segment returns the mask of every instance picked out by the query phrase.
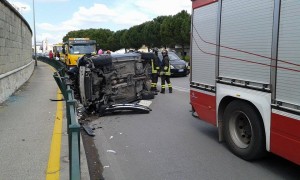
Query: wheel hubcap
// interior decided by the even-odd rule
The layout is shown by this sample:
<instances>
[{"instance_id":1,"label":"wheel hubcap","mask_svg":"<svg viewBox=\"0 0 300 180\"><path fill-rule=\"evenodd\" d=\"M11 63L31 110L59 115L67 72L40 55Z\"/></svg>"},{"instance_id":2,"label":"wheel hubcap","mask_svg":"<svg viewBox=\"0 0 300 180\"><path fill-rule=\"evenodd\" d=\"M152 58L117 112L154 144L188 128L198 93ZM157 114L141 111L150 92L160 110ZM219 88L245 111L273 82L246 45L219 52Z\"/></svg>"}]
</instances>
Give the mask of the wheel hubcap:
<instances>
[{"instance_id":1,"label":"wheel hubcap","mask_svg":"<svg viewBox=\"0 0 300 180\"><path fill-rule=\"evenodd\" d=\"M247 148L251 142L252 134L252 127L249 119L246 114L240 111L236 111L238 112L234 112L233 115L229 121L229 129L230 135L234 143L240 148Z\"/></svg>"}]
</instances>

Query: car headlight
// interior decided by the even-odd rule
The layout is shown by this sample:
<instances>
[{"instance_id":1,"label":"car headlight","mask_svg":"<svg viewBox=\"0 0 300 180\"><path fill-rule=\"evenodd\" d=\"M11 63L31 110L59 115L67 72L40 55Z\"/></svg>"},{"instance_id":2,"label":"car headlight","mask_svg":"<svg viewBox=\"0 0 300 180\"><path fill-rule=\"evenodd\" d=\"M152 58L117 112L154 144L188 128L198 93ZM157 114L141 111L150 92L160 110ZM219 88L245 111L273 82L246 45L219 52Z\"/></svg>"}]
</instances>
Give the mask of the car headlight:
<instances>
[{"instance_id":1,"label":"car headlight","mask_svg":"<svg viewBox=\"0 0 300 180\"><path fill-rule=\"evenodd\" d=\"M170 65L171 70L172 69L175 69L173 65Z\"/></svg>"}]
</instances>

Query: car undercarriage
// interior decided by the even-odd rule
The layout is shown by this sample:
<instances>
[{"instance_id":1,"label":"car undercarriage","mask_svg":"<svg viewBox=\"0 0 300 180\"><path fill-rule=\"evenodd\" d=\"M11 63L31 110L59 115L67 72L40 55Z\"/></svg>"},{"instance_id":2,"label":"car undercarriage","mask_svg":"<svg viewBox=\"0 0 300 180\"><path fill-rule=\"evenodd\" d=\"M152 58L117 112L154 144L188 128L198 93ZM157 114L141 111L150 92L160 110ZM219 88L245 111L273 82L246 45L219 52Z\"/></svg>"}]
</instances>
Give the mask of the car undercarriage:
<instances>
[{"instance_id":1,"label":"car undercarriage","mask_svg":"<svg viewBox=\"0 0 300 180\"><path fill-rule=\"evenodd\" d=\"M139 112L148 112L152 109L136 104L127 104L144 99L153 99L154 95L150 92L151 80L151 58L153 58L153 53L129 53L127 54L97 55L86 55L77 60L77 67L72 68L67 72L70 78L72 87L75 96L86 109L90 111L95 111L102 115L106 112L121 111L129 110Z\"/></svg>"}]
</instances>

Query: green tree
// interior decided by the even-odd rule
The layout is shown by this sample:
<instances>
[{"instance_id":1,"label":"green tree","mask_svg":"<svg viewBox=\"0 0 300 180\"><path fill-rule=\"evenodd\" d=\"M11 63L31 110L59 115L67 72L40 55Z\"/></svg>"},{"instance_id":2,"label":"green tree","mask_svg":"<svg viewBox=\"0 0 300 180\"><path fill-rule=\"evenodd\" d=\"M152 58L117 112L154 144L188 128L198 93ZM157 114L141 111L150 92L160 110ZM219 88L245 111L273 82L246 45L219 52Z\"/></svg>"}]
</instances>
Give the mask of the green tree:
<instances>
[{"instance_id":1,"label":"green tree","mask_svg":"<svg viewBox=\"0 0 300 180\"><path fill-rule=\"evenodd\" d=\"M125 30L121 36L120 39L120 43L123 48L125 48L126 53L128 51L126 50L130 48L130 45L128 39L129 39L128 30Z\"/></svg>"},{"instance_id":2,"label":"green tree","mask_svg":"<svg viewBox=\"0 0 300 180\"><path fill-rule=\"evenodd\" d=\"M63 38L63 42L67 41L70 38L89 38L92 40L96 40L97 44L97 48L109 49L114 51L123 48L127 49L132 48L139 49L142 45L146 45L149 52L149 48L158 47L173 47L176 45L180 45L182 48L181 52L184 52L184 48L190 43L190 33L191 17L186 11L182 11L174 16L159 16L150 21L132 27L127 30L126 29L115 32L108 29L91 29L71 31L66 34Z\"/></svg>"},{"instance_id":3,"label":"green tree","mask_svg":"<svg viewBox=\"0 0 300 180\"><path fill-rule=\"evenodd\" d=\"M185 11L181 11L181 12L177 14L174 16L173 17L173 39L176 44L181 46L182 56L183 54L183 59L185 59L184 52L186 45L189 45L190 41L190 35L191 19L190 15Z\"/></svg>"},{"instance_id":4,"label":"green tree","mask_svg":"<svg viewBox=\"0 0 300 180\"><path fill-rule=\"evenodd\" d=\"M126 30L121 30L116 32L111 36L110 36L108 40L109 48L110 50L115 51L120 49L123 48L121 44L121 38L123 34Z\"/></svg>"},{"instance_id":5,"label":"green tree","mask_svg":"<svg viewBox=\"0 0 300 180\"><path fill-rule=\"evenodd\" d=\"M166 49L167 45L168 47L172 47L175 46L176 43L174 39L174 33L175 35L174 26L174 21L172 16L167 16L163 21L160 27L160 32L162 44Z\"/></svg>"},{"instance_id":6,"label":"green tree","mask_svg":"<svg viewBox=\"0 0 300 180\"><path fill-rule=\"evenodd\" d=\"M98 49L110 49L110 45L108 41L108 40L112 35L113 37L114 32L108 29L96 29L98 30L94 30L94 32L90 38L96 40L98 47Z\"/></svg>"},{"instance_id":7,"label":"green tree","mask_svg":"<svg viewBox=\"0 0 300 180\"><path fill-rule=\"evenodd\" d=\"M73 31L68 32L66 36L63 37L63 41L65 42L70 38L90 38L90 40L96 40L97 46L99 50L99 48L108 49L109 45L108 41L109 37L113 35L113 32L107 29L91 29L93 28L89 29Z\"/></svg>"},{"instance_id":8,"label":"green tree","mask_svg":"<svg viewBox=\"0 0 300 180\"><path fill-rule=\"evenodd\" d=\"M153 20L146 23L145 24L143 31L144 42L147 47L149 52L149 48L157 47L161 47L162 41L161 43L160 29L160 25L162 25L158 22Z\"/></svg>"},{"instance_id":9,"label":"green tree","mask_svg":"<svg viewBox=\"0 0 300 180\"><path fill-rule=\"evenodd\" d=\"M138 50L144 43L143 33L143 29L145 25L146 24L142 24L140 25L134 26L129 29L128 32L128 42L130 47L136 49L134 50Z\"/></svg>"}]
</instances>

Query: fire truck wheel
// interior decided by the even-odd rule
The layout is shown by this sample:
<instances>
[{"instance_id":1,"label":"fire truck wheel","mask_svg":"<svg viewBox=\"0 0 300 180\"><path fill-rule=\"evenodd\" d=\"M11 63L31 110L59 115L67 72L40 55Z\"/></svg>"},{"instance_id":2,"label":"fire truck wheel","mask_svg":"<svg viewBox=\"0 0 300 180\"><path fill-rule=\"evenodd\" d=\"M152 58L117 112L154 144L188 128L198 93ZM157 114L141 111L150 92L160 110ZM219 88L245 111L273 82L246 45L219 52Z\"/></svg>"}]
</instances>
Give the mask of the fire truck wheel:
<instances>
[{"instance_id":1,"label":"fire truck wheel","mask_svg":"<svg viewBox=\"0 0 300 180\"><path fill-rule=\"evenodd\" d=\"M230 103L226 108L224 114L224 135L226 143L229 149L236 155L244 159L249 161L257 159L262 157L265 153L265 135L263 123L261 116L257 110L252 107L249 103L239 100L235 100Z\"/></svg>"}]
</instances>

